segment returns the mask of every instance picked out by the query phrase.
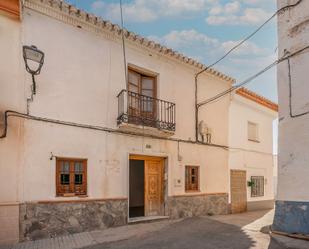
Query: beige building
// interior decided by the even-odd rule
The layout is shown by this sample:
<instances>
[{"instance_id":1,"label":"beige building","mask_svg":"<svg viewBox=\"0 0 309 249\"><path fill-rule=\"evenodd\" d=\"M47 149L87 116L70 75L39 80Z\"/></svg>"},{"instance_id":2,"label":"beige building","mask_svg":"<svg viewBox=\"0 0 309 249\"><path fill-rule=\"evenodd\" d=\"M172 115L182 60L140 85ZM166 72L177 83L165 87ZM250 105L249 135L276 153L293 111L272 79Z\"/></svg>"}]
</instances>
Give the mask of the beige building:
<instances>
[{"instance_id":1,"label":"beige building","mask_svg":"<svg viewBox=\"0 0 309 249\"><path fill-rule=\"evenodd\" d=\"M240 88L233 96L231 100L229 115L229 145L230 191L231 211L236 212L248 210L249 211L260 209L274 208L274 188L275 180L273 177L277 166L274 161L273 148L273 122L277 117L278 105L245 88Z\"/></svg>"},{"instance_id":2,"label":"beige building","mask_svg":"<svg viewBox=\"0 0 309 249\"><path fill-rule=\"evenodd\" d=\"M225 214L229 213L230 171L230 143L235 139L230 137L232 101L234 97L229 95L199 111L199 120L195 120L195 104L211 97L231 87L235 80L211 68L199 76L197 94L195 99L195 75L206 66L179 53L125 30L126 66L123 58L122 31L119 27L58 0L24 0L21 7L17 1L2 1L0 7L0 27L7 35L1 36L0 57L0 110L2 114L0 136L0 217L2 225L0 229L0 243L8 243L20 240L37 239L121 225L143 219L173 218L214 214ZM41 73L35 77L36 83L35 93L30 73L26 72L22 49L24 45L34 45L46 55ZM270 119L256 119L261 126ZM237 149L242 150L248 145L244 144ZM244 101L244 105L252 105L250 101ZM200 123L200 129L195 128Z\"/></svg>"}]
</instances>

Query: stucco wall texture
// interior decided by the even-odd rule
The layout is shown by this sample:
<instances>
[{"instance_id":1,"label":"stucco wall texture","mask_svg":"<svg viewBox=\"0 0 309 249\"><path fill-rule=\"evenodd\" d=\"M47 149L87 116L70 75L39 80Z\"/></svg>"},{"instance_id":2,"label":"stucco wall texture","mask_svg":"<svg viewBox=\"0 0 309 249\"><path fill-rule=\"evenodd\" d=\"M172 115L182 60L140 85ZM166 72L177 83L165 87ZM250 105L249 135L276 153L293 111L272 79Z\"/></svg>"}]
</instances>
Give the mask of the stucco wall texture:
<instances>
[{"instance_id":1,"label":"stucco wall texture","mask_svg":"<svg viewBox=\"0 0 309 249\"><path fill-rule=\"evenodd\" d=\"M129 190L128 185L129 154L133 154L164 157L166 162L167 197L181 195L192 196L185 192L185 165L200 166L200 194L218 194L218 200L212 197L220 210L225 210L228 201L229 183L229 151L224 148L194 144L195 134L194 95L194 76L200 70L174 58L170 58L129 40L126 44L126 55L128 64L156 73L158 84L157 98L176 103L176 132L172 137L188 141L180 142L87 129L13 117L9 118L7 137L0 140L0 172L2 179L0 183L0 197L0 205L12 205L20 204L20 212L24 214L23 205L27 203L62 201L80 201L79 197L56 197L55 174L56 162L55 157L88 158L87 178L87 196L82 199L92 202L94 199L127 198ZM0 60L0 113L10 109L35 116L94 126L99 126L117 129L118 102L117 95L126 85L121 41L120 37L107 32L92 32L85 30L86 24L65 14L54 11L49 7L39 5L36 10L27 7L23 8L21 21L12 20L0 15L0 25L9 35L1 38L6 46L1 46L0 51L6 61ZM229 145L229 121L230 95L201 109L199 119L205 121L212 131L212 144ZM27 101L31 95L31 77L25 70L21 51L22 45L35 45L45 53L45 61L40 75L36 76L37 92L32 101ZM198 103L231 87L232 81L207 72L199 77ZM31 237L30 227L21 230L20 236ZM25 2L35 2L42 4L41 1L29 0ZM39 13L44 9L47 13ZM268 150L269 145L263 149Z\"/></svg>"},{"instance_id":2,"label":"stucco wall texture","mask_svg":"<svg viewBox=\"0 0 309 249\"><path fill-rule=\"evenodd\" d=\"M295 56L290 59L290 68L287 60L278 66L279 111L279 134L278 173L278 186L276 210L274 225L274 229L290 233L300 233L309 234L308 229L309 225L308 221L309 199L309 183L308 179L309 173L308 163L309 157L308 149L309 143L309 115L301 115L308 112L308 73L309 58L308 49L302 53ZM309 37L309 1L302 1L297 6L289 9L279 14L278 18L279 58L289 53L293 53L307 46ZM298 2L296 1L284 1L278 0L278 8Z\"/></svg>"},{"instance_id":3,"label":"stucco wall texture","mask_svg":"<svg viewBox=\"0 0 309 249\"><path fill-rule=\"evenodd\" d=\"M272 122L277 116L276 112L263 106L258 105L250 100L236 94L235 94L231 102L229 113L230 117L229 134L229 145L233 148L246 148L246 150L231 149L229 153L229 165L230 169L245 170L246 172L247 181L251 181L251 176L264 176L264 196L258 197L251 197L251 188L247 187L247 201L252 203L252 205L248 205L248 209L260 208L257 202L265 203L265 208L269 208L274 201L273 174L274 168L275 166L273 160L273 131ZM257 124L258 136L258 141L248 141L248 121ZM267 200L271 202L263 202Z\"/></svg>"}]
</instances>

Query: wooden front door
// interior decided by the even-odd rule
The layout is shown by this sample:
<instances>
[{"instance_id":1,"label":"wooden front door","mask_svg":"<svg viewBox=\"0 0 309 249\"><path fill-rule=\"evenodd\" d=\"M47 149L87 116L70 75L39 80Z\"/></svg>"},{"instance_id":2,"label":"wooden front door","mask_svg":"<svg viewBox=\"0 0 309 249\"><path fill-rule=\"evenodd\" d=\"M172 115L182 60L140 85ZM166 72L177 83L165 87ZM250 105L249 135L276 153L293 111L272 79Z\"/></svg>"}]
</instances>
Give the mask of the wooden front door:
<instances>
[{"instance_id":1,"label":"wooden front door","mask_svg":"<svg viewBox=\"0 0 309 249\"><path fill-rule=\"evenodd\" d=\"M233 213L237 213L246 212L247 210L247 197L246 176L246 171L238 170L231 170L230 178L231 186L231 212Z\"/></svg>"},{"instance_id":2,"label":"wooden front door","mask_svg":"<svg viewBox=\"0 0 309 249\"><path fill-rule=\"evenodd\" d=\"M145 160L145 216L159 216L163 214L163 174L164 176L163 168L163 164L164 160L159 158L157 159L151 159Z\"/></svg>"}]
</instances>

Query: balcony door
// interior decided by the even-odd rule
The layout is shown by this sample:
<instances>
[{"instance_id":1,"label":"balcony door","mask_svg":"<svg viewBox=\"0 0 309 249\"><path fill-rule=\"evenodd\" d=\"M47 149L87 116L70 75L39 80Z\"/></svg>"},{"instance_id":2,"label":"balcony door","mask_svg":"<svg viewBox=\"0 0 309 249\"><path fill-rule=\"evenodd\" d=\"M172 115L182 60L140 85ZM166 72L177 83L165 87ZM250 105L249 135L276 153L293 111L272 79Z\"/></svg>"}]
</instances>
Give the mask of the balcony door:
<instances>
[{"instance_id":1,"label":"balcony door","mask_svg":"<svg viewBox=\"0 0 309 249\"><path fill-rule=\"evenodd\" d=\"M156 112L156 105L155 101L156 95L156 77L147 76L135 71L129 69L128 72L128 108L129 118L132 123L138 124L142 124L150 126L155 126Z\"/></svg>"}]
</instances>

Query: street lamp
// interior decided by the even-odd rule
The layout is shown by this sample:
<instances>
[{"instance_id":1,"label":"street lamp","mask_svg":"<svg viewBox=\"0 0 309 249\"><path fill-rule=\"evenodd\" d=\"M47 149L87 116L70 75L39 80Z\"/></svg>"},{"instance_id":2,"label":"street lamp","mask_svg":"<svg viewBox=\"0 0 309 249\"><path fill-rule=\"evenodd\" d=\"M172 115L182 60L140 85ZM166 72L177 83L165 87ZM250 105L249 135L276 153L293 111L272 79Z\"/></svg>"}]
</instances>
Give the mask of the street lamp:
<instances>
[{"instance_id":1,"label":"street lamp","mask_svg":"<svg viewBox=\"0 0 309 249\"><path fill-rule=\"evenodd\" d=\"M36 94L36 84L34 76L40 74L40 72L44 62L44 53L38 49L36 48L38 47L31 45L33 46L23 46L23 56L25 63L27 72L29 72L32 76L32 83L33 81L32 92L34 94Z\"/></svg>"}]
</instances>

